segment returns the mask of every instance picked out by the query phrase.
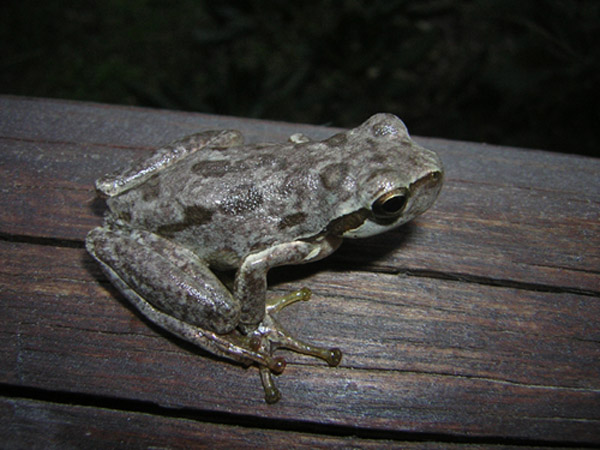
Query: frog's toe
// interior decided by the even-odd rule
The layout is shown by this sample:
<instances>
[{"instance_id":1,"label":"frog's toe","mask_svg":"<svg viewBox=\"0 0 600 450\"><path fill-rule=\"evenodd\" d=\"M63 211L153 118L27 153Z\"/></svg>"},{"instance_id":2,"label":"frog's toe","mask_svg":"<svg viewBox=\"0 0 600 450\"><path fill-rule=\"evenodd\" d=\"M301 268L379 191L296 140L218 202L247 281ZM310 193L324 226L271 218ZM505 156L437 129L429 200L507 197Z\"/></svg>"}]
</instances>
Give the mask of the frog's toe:
<instances>
[{"instance_id":1,"label":"frog's toe","mask_svg":"<svg viewBox=\"0 0 600 450\"><path fill-rule=\"evenodd\" d=\"M333 367L338 366L341 361L342 357L342 353L340 349L336 348L332 348L328 350L328 354L324 353L325 358L323 358L328 364L329 366Z\"/></svg>"},{"instance_id":2,"label":"frog's toe","mask_svg":"<svg viewBox=\"0 0 600 450\"><path fill-rule=\"evenodd\" d=\"M341 362L342 356L341 350L337 348L329 348L317 346L303 341L294 337L286 330L271 316L267 314L260 328L260 335L259 339L253 338L263 352L270 354L278 348L284 348L298 353L316 357L323 360L330 366L337 366Z\"/></svg>"},{"instance_id":3,"label":"frog's toe","mask_svg":"<svg viewBox=\"0 0 600 450\"><path fill-rule=\"evenodd\" d=\"M273 381L272 375L269 369L261 365L260 370L261 379L263 386L265 395L265 399L266 403L271 404L278 402L281 398L281 394L279 390L275 385Z\"/></svg>"},{"instance_id":4,"label":"frog's toe","mask_svg":"<svg viewBox=\"0 0 600 450\"><path fill-rule=\"evenodd\" d=\"M278 357L273 359L273 363L269 368L273 373L280 374L283 372L287 364L286 360L282 357Z\"/></svg>"},{"instance_id":5,"label":"frog's toe","mask_svg":"<svg viewBox=\"0 0 600 450\"><path fill-rule=\"evenodd\" d=\"M288 306L299 301L305 301L309 300L312 294L311 290L309 288L303 287L284 296L266 300L266 309L268 313L275 313Z\"/></svg>"},{"instance_id":6,"label":"frog's toe","mask_svg":"<svg viewBox=\"0 0 600 450\"><path fill-rule=\"evenodd\" d=\"M279 390L274 386L272 386L272 389L266 389L265 387L265 399L266 403L271 404L277 403L281 398L281 394Z\"/></svg>"},{"instance_id":7,"label":"frog's toe","mask_svg":"<svg viewBox=\"0 0 600 450\"><path fill-rule=\"evenodd\" d=\"M263 334L259 332L255 332L255 334L247 338L247 347L251 352L262 356L262 362L258 362L260 369L265 368L277 374L281 374L284 370L287 364L286 360L282 357L273 357L271 349L272 347L271 340L267 334Z\"/></svg>"}]
</instances>

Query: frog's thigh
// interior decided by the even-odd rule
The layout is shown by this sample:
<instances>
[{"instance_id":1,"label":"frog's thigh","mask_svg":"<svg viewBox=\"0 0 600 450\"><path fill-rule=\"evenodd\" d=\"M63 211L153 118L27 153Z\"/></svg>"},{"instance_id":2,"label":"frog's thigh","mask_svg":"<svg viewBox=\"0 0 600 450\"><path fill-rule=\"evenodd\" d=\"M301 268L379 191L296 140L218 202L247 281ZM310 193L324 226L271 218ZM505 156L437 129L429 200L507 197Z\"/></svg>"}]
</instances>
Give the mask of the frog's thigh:
<instances>
[{"instance_id":1,"label":"frog's thigh","mask_svg":"<svg viewBox=\"0 0 600 450\"><path fill-rule=\"evenodd\" d=\"M111 230L103 228L96 228L89 233L86 242L87 249L101 264L105 272L134 304L141 298L149 303L157 309L186 323L221 334L229 332L237 326L240 316L240 304L201 260L190 251L170 241L148 232ZM160 317L153 317L147 317L162 326ZM137 299L133 300L127 290L133 290Z\"/></svg>"}]
</instances>

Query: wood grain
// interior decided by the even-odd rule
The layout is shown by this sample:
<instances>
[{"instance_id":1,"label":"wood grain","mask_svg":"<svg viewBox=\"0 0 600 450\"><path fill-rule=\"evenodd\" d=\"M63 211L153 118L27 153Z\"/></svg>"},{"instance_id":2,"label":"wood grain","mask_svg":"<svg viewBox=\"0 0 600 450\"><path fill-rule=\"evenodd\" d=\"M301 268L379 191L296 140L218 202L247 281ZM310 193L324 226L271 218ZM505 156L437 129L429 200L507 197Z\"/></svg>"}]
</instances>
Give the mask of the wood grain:
<instances>
[{"instance_id":1,"label":"wood grain","mask_svg":"<svg viewBox=\"0 0 600 450\"><path fill-rule=\"evenodd\" d=\"M81 244L86 232L100 222L104 206L91 187L96 177L146 154L152 148L191 131L217 127L241 129L251 141L280 140L297 130L319 139L333 133L331 129L194 114L46 100L0 97L0 253L3 257L0 272L0 409L4 430L37 430L38 434L67 429L56 442L82 447L86 440L77 430L106 419L106 428L94 428L95 438L131 415L135 424L105 442L137 442L199 442L210 435L244 445L293 439L301 445L345 446L349 436L359 436L356 446L401 445L428 440L440 448L463 444L600 445L600 178L600 162L594 159L433 139L417 139L440 154L448 171L443 193L432 210L407 227L370 239L348 242L333 257L308 266L279 268L270 278L273 293L309 286L315 294L310 302L284 309L278 317L292 332L310 341L341 347L345 354L340 368L330 368L306 357L282 352L290 364L276 380L284 396L279 405L265 405L257 372L214 358L167 334L140 317L104 278ZM69 428L62 427L66 417L74 417Z\"/></svg>"}]
</instances>

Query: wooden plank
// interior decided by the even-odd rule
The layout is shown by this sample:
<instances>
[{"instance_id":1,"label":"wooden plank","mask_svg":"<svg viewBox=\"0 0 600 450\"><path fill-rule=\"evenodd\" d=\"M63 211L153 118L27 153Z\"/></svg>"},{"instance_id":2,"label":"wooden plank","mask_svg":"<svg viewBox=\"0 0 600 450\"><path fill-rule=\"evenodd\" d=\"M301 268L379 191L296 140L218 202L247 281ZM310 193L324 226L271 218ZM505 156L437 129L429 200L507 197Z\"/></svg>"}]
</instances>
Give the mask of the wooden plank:
<instances>
[{"instance_id":1,"label":"wooden plank","mask_svg":"<svg viewBox=\"0 0 600 450\"><path fill-rule=\"evenodd\" d=\"M274 293L309 286L315 293L313 301L281 311L280 319L293 333L321 344L339 346L345 351L342 366L332 369L303 356L284 353L291 363L277 382L285 396L278 405L265 405L256 371L218 360L168 335L141 318L104 279L95 263L84 253L82 240L88 230L100 223L105 204L97 199L92 186L97 177L147 154L152 148L193 131L214 128L242 129L251 142L282 140L297 130L318 139L331 135L333 129L185 113L61 101L0 97L0 317L0 385L18 392L44 392L111 400L124 412L134 402L160 404L162 418L138 417L140 422L183 418L171 412L183 408L205 418L215 414L237 423L258 420L275 440L283 429L267 425L271 421L304 431L317 426L323 435L354 434L413 441L436 435L449 442L600 445L600 301L600 160L419 137L419 142L438 151L446 164L447 180L441 197L432 210L411 225L372 239L348 242L335 255L317 264L277 269L269 279ZM61 413L103 418L101 408L54 413L47 401L28 409L58 419ZM21 423L7 412L14 426Z\"/></svg>"},{"instance_id":2,"label":"wooden plank","mask_svg":"<svg viewBox=\"0 0 600 450\"><path fill-rule=\"evenodd\" d=\"M316 430L298 431L263 428L259 425L273 424L246 424L242 426L206 422L210 417L195 417L184 412L171 416L102 408L96 408L15 398L0 398L0 434L3 438L3 449L22 448L34 449L59 448L97 448L100 441L103 448L163 448L178 449L201 448L222 449L254 447L258 443L264 448L369 448L384 449L388 448L421 449L451 449L474 448L472 444L439 441L441 436L431 436L413 441L364 438L343 434L343 430L337 430L342 435L334 436L320 433ZM502 449L525 448L521 445L502 445ZM525 447L530 450L549 448L537 445Z\"/></svg>"},{"instance_id":3,"label":"wooden plank","mask_svg":"<svg viewBox=\"0 0 600 450\"><path fill-rule=\"evenodd\" d=\"M580 292L597 295L600 289L600 160L594 159L431 139L417 139L439 152L446 165L447 175L445 186L434 208L412 224L387 234L346 244L329 263L363 267L386 272L410 271L417 272L428 271L441 276L481 282ZM195 114L55 101L26 100L0 96L0 186L3 196L0 212L0 233L5 234L81 240L88 230L100 222L104 205L93 193L93 182L99 175L125 165L147 153L150 149L189 132L215 127L238 128L248 135L250 141L282 139L293 131L301 131L318 138L330 135L334 130L311 126L297 126Z\"/></svg>"},{"instance_id":4,"label":"wooden plank","mask_svg":"<svg viewBox=\"0 0 600 450\"><path fill-rule=\"evenodd\" d=\"M290 290L306 285L314 289L314 300L280 312L280 320L294 333L321 344L335 344L346 352L340 368L329 368L309 358L287 353L289 367L276 381L285 395L278 405L265 405L256 371L218 360L177 340L139 318L106 281L83 249L55 247L0 241L6 261L0 275L2 291L0 334L0 384L150 402L170 408L185 408L277 420L309 422L389 433L421 433L479 437L588 443L600 443L600 304L593 297L566 293L545 293L389 274L315 271L301 280L281 280L296 274L280 270L276 290Z\"/></svg>"}]
</instances>

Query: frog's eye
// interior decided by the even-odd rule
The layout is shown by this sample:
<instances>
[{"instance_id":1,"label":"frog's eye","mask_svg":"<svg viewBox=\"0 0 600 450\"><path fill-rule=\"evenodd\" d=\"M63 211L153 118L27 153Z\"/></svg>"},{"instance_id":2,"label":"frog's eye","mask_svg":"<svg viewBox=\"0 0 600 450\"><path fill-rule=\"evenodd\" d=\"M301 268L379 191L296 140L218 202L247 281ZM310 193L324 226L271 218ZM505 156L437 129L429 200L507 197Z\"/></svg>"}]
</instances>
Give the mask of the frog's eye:
<instances>
[{"instance_id":1,"label":"frog's eye","mask_svg":"<svg viewBox=\"0 0 600 450\"><path fill-rule=\"evenodd\" d=\"M408 191L404 188L399 188L385 193L372 203L372 210L376 219L383 220L396 219L402 212L406 205L408 197Z\"/></svg>"}]
</instances>

